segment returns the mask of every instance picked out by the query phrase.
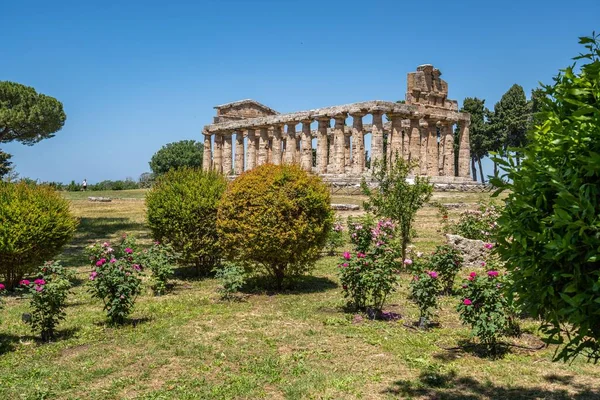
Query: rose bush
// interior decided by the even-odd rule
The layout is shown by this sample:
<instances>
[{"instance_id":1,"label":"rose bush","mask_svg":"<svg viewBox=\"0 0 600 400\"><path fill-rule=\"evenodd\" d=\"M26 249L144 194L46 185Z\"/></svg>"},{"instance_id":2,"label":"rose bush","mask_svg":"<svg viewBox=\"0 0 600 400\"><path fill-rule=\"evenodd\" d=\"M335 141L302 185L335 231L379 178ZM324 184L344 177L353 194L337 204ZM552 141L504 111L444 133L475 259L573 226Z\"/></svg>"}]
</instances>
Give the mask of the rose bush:
<instances>
[{"instance_id":1,"label":"rose bush","mask_svg":"<svg viewBox=\"0 0 600 400\"><path fill-rule=\"evenodd\" d=\"M420 328L426 328L431 321L437 308L437 301L440 290L440 280L436 271L430 271L429 272L414 276L410 284L410 299L413 300L419 309L420 314L419 323Z\"/></svg>"}]
</instances>

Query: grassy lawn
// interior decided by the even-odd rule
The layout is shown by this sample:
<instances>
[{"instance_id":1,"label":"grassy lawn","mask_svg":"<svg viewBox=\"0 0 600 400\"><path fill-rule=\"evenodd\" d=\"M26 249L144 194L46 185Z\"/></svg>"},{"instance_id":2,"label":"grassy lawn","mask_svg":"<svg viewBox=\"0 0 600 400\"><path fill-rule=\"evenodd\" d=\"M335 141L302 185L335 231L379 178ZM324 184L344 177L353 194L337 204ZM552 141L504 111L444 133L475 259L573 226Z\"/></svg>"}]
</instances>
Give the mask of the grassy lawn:
<instances>
[{"instance_id":1,"label":"grassy lawn","mask_svg":"<svg viewBox=\"0 0 600 400\"><path fill-rule=\"evenodd\" d=\"M144 223L143 191L123 191L100 194L96 192L66 194L81 222L77 235L61 258L76 271L79 279L70 299L66 320L60 325L60 339L51 344L40 344L21 320L21 314L27 311L27 301L14 297L6 298L0 326L0 399L227 399L234 398L301 399L407 398L426 399L600 399L600 368L577 360L569 365L551 362L553 348L534 351L513 346L501 359L493 360L477 355L475 351L452 349L469 339L469 331L461 326L454 310L457 298L443 298L439 316L440 326L427 332L420 332L410 327L417 317L417 309L406 300L409 276L403 276L399 291L391 297L387 310L401 314L401 320L392 322L369 321L343 311L344 302L336 275L337 257L323 257L312 275L305 278L292 293L249 293L244 302L220 302L215 279L190 278L189 271L179 270L173 291L164 297L153 297L148 289L139 299L130 323L120 328L107 327L101 304L91 299L85 287L89 269L81 253L84 246L94 241L114 239L125 233L132 233L143 242L151 241ZM428 252L442 241L436 208L427 206L418 213L416 247ZM524 321L525 334L513 343L529 348L540 346L533 321ZM436 200L448 203L466 202L475 203L485 195L439 193ZM107 196L117 200L109 203L91 203L86 200L88 195ZM337 203L350 201L333 199Z\"/></svg>"}]
</instances>

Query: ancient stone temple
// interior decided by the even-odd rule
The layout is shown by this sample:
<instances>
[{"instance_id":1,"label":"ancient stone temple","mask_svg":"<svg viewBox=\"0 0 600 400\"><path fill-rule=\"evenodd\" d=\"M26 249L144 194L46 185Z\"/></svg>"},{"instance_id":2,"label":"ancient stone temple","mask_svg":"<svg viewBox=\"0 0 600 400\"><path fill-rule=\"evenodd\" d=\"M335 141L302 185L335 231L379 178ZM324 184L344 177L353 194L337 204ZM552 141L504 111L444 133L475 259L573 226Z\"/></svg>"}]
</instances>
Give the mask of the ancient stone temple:
<instances>
[{"instance_id":1,"label":"ancient stone temple","mask_svg":"<svg viewBox=\"0 0 600 400\"><path fill-rule=\"evenodd\" d=\"M440 76L440 71L431 65L420 65L416 71L408 74L406 99L404 103L375 100L282 114L253 100L244 100L216 106L217 114L212 125L205 126L203 130L205 147L203 165L205 169L211 168L229 175L236 175L265 163L296 163L306 170L319 174L326 178L337 177L358 178L369 173L367 159L392 161L397 157L416 162L415 175L442 177L445 182L470 180L469 114L458 112L457 101L447 99L448 85ZM460 128L457 163L455 166L455 139L453 126L458 123ZM365 148L365 137L370 134L370 151ZM313 138L316 138L316 157L313 157ZM363 117L371 116L371 123L363 123Z\"/></svg>"}]
</instances>

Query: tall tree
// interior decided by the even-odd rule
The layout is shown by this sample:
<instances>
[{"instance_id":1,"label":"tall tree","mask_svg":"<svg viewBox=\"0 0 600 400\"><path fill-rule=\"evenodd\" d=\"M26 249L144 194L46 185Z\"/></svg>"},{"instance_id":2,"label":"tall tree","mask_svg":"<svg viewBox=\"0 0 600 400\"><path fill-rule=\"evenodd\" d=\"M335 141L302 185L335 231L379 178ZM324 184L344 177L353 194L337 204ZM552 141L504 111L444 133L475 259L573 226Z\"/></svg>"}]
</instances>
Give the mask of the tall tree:
<instances>
[{"instance_id":1,"label":"tall tree","mask_svg":"<svg viewBox=\"0 0 600 400\"><path fill-rule=\"evenodd\" d=\"M192 140L184 140L176 142L170 143L164 146L153 155L149 164L151 169L155 176L158 176L165 173L171 169L175 169L183 167L202 168L203 158L203 144Z\"/></svg>"},{"instance_id":2,"label":"tall tree","mask_svg":"<svg viewBox=\"0 0 600 400\"><path fill-rule=\"evenodd\" d=\"M485 178L483 174L482 163L482 159L488 154L490 143L488 139L489 128L486 119L489 114L489 110L484 106L485 100L477 98L471 98L469 97L464 100L461 111L471 114L470 137L470 149L473 178L477 181L477 176L476 163L479 168L481 182L485 184Z\"/></svg>"},{"instance_id":3,"label":"tall tree","mask_svg":"<svg viewBox=\"0 0 600 400\"><path fill-rule=\"evenodd\" d=\"M490 150L506 153L509 148L522 148L526 143L526 134L529 121L530 109L523 89L519 84L514 84L502 97L500 101L495 104L493 113L490 118ZM497 175L497 168L495 162L494 169L494 175ZM521 158L517 153L517 163Z\"/></svg>"},{"instance_id":4,"label":"tall tree","mask_svg":"<svg viewBox=\"0 0 600 400\"><path fill-rule=\"evenodd\" d=\"M545 93L543 89L539 88L532 89L530 100L528 102L528 108L529 114L527 130L533 129L535 125L542 122L542 119L540 115L542 105L545 98Z\"/></svg>"},{"instance_id":5,"label":"tall tree","mask_svg":"<svg viewBox=\"0 0 600 400\"><path fill-rule=\"evenodd\" d=\"M61 102L52 97L37 93L34 88L7 81L0 81L0 143L17 141L27 145L32 145L44 139L53 137L55 132L59 131L64 125L66 118Z\"/></svg>"}]
</instances>

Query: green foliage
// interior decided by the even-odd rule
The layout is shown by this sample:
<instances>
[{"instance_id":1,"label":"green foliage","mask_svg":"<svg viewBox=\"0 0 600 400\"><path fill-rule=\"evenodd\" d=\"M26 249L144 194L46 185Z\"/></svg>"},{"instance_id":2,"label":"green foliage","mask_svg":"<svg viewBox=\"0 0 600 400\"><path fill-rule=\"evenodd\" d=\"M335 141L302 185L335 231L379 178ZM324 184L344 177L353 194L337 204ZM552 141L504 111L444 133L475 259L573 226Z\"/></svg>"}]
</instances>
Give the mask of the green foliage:
<instances>
[{"instance_id":1,"label":"green foliage","mask_svg":"<svg viewBox=\"0 0 600 400\"><path fill-rule=\"evenodd\" d=\"M210 264L214 263L214 259L220 255L216 228L217 208L227 184L224 177L212 171L205 171L189 168L182 168L172 170L160 176L150 191L146 195L147 220L154 239L172 245L173 249L179 253L183 262L195 264L198 268L203 267L205 273L210 271Z\"/></svg>"},{"instance_id":2,"label":"green foliage","mask_svg":"<svg viewBox=\"0 0 600 400\"><path fill-rule=\"evenodd\" d=\"M421 328L425 328L432 319L438 306L438 295L440 291L440 282L438 275L434 270L426 273L422 273L414 277L410 284L410 298L417 306L419 308L420 316L419 324Z\"/></svg>"},{"instance_id":3,"label":"green foliage","mask_svg":"<svg viewBox=\"0 0 600 400\"><path fill-rule=\"evenodd\" d=\"M457 308L462 323L471 326L472 335L478 338L487 348L491 352L496 352L499 338L507 336L518 330L516 327L515 310L509 299L504 293L507 282L506 276L501 274L497 271L491 270L481 277L472 271L463 285L460 293L461 299Z\"/></svg>"},{"instance_id":4,"label":"green foliage","mask_svg":"<svg viewBox=\"0 0 600 400\"><path fill-rule=\"evenodd\" d=\"M454 224L450 224L448 229L451 233L459 235L469 239L476 240L490 241L494 239L498 230L498 221L501 211L493 202L488 203L480 203L477 210L466 210L461 213L458 221Z\"/></svg>"},{"instance_id":5,"label":"green foliage","mask_svg":"<svg viewBox=\"0 0 600 400\"><path fill-rule=\"evenodd\" d=\"M173 275L173 265L176 259L172 246L167 244L165 245L158 242L154 242L153 246L139 253L138 259L143 267L151 271L152 275L152 289L155 295L159 296L166 293L168 281Z\"/></svg>"},{"instance_id":6,"label":"green foliage","mask_svg":"<svg viewBox=\"0 0 600 400\"><path fill-rule=\"evenodd\" d=\"M138 180L138 187L141 188L150 188L154 182L155 178L154 174L153 174L149 172L145 172L140 175L140 176Z\"/></svg>"},{"instance_id":7,"label":"green foliage","mask_svg":"<svg viewBox=\"0 0 600 400\"><path fill-rule=\"evenodd\" d=\"M47 342L55 338L55 329L59 322L65 318L66 301L71 289L72 285L73 274L57 262L47 262L40 268L36 278L32 283L28 280L22 280L21 285L26 292L30 300L31 313L25 321L31 325L33 332L40 332L42 341Z\"/></svg>"},{"instance_id":8,"label":"green foliage","mask_svg":"<svg viewBox=\"0 0 600 400\"><path fill-rule=\"evenodd\" d=\"M75 232L78 222L70 213L69 203L50 187L44 186L31 185L24 182L16 183L0 182L0 274L9 288L14 288L24 275L35 271L36 267L60 252L64 245L71 240Z\"/></svg>"},{"instance_id":9,"label":"green foliage","mask_svg":"<svg viewBox=\"0 0 600 400\"><path fill-rule=\"evenodd\" d=\"M278 287L282 286L284 279L304 273L311 269L325 243L333 222L333 214L330 204L330 193L319 177L307 173L295 165L278 165L265 164L242 174L230 184L219 207L217 225L222 249L227 259L244 265L248 264L261 267L274 278Z\"/></svg>"},{"instance_id":10,"label":"green foliage","mask_svg":"<svg viewBox=\"0 0 600 400\"><path fill-rule=\"evenodd\" d=\"M406 253L406 248L411 239L413 232L412 226L417 212L431 197L433 188L426 177L415 176L413 185L407 181L411 170L416 168L416 164L405 162L401 157L397 157L396 162L390 165L380 162L375 163L373 170L373 178L378 187L370 188L363 179L361 186L364 193L370 198L365 204L365 209L373 212L377 216L391 219L397 225L400 232L399 238L401 242L402 256L404 260Z\"/></svg>"},{"instance_id":11,"label":"green foliage","mask_svg":"<svg viewBox=\"0 0 600 400\"><path fill-rule=\"evenodd\" d=\"M372 230L375 224L373 217L367 213L366 215L359 217L348 217L348 229L350 238L350 242L354 245L354 250L357 252L367 252L371 245L372 237Z\"/></svg>"},{"instance_id":12,"label":"green foliage","mask_svg":"<svg viewBox=\"0 0 600 400\"><path fill-rule=\"evenodd\" d=\"M110 243L94 244L85 249L90 259L93 269L89 277L89 291L93 297L102 300L104 304L104 309L111 324L123 324L132 311L137 297L141 292L141 280L139 276L142 267L140 254L134 250L134 240L130 237L124 237L120 244L113 248Z\"/></svg>"},{"instance_id":13,"label":"green foliage","mask_svg":"<svg viewBox=\"0 0 600 400\"><path fill-rule=\"evenodd\" d=\"M387 219L378 222L375 228L369 231L370 237L369 245L365 251L359 251L354 255L348 252L344 253L342 261L339 265L339 275L343 290L344 297L348 299L349 305L359 310L369 310L374 311L376 315L380 315L387 296L396 289L399 271L398 254L393 243L395 227L391 220ZM361 232L367 229L360 229Z\"/></svg>"},{"instance_id":14,"label":"green foliage","mask_svg":"<svg viewBox=\"0 0 600 400\"><path fill-rule=\"evenodd\" d=\"M222 266L216 269L215 277L220 281L221 285L219 291L223 300L232 300L237 298L236 295L244 285L247 277L245 269L241 266L237 264L229 262L224 262Z\"/></svg>"},{"instance_id":15,"label":"green foliage","mask_svg":"<svg viewBox=\"0 0 600 400\"><path fill-rule=\"evenodd\" d=\"M447 294L451 294L456 276L462 267L463 258L461 252L448 245L441 245L436 247L436 248L429 259L429 270L436 271L439 273L442 289Z\"/></svg>"},{"instance_id":16,"label":"green foliage","mask_svg":"<svg viewBox=\"0 0 600 400\"><path fill-rule=\"evenodd\" d=\"M15 141L28 145L34 144L44 139L53 137L55 133L63 127L66 119L62 103L52 97L37 93L34 88L7 81L0 81L0 143Z\"/></svg>"},{"instance_id":17,"label":"green foliage","mask_svg":"<svg viewBox=\"0 0 600 400\"><path fill-rule=\"evenodd\" d=\"M576 70L574 65L562 70L554 79L554 85L543 87L545 97L541 97L541 112L537 117L540 121L529 134L529 145L523 149L524 159L520 166L512 158L498 161L506 172L504 180L496 179L493 183L509 193L499 222L498 251L514 279L513 289L518 295L518 299L526 311L544 321L543 331L549 335L548 342L562 345L556 359L569 360L582 353L597 363L600 357L600 260L598 256L600 245L600 47L599 36L579 38L587 52L576 58L588 62Z\"/></svg>"},{"instance_id":18,"label":"green foliage","mask_svg":"<svg viewBox=\"0 0 600 400\"><path fill-rule=\"evenodd\" d=\"M530 118L530 109L523 89L519 84L514 84L502 97L500 101L494 105L494 112L490 119L492 135L492 141L491 150L504 151L511 147L521 147L525 145L526 141L526 134L528 122Z\"/></svg>"},{"instance_id":19,"label":"green foliage","mask_svg":"<svg viewBox=\"0 0 600 400\"><path fill-rule=\"evenodd\" d=\"M170 143L164 146L153 155L149 164L152 171L155 176L161 175L172 169L176 169L185 167L201 169L203 161L203 144L192 140L183 140L176 142Z\"/></svg>"},{"instance_id":20,"label":"green foliage","mask_svg":"<svg viewBox=\"0 0 600 400\"><path fill-rule=\"evenodd\" d=\"M13 162L9 161L12 156L12 155L4 152L0 150L0 180L4 178L7 175L13 170L12 163Z\"/></svg>"},{"instance_id":21,"label":"green foliage","mask_svg":"<svg viewBox=\"0 0 600 400\"><path fill-rule=\"evenodd\" d=\"M331 229L328 234L325 246L326 250L329 255L334 255L336 250L345 243L344 236L344 231L343 226L340 219L337 218Z\"/></svg>"},{"instance_id":22,"label":"green foliage","mask_svg":"<svg viewBox=\"0 0 600 400\"><path fill-rule=\"evenodd\" d=\"M88 185L87 190L90 191L98 191L121 190L125 190L138 189L139 185L134 180L130 178L126 178L125 180L118 180L114 181L110 180L105 180L98 183L92 185Z\"/></svg>"}]
</instances>

